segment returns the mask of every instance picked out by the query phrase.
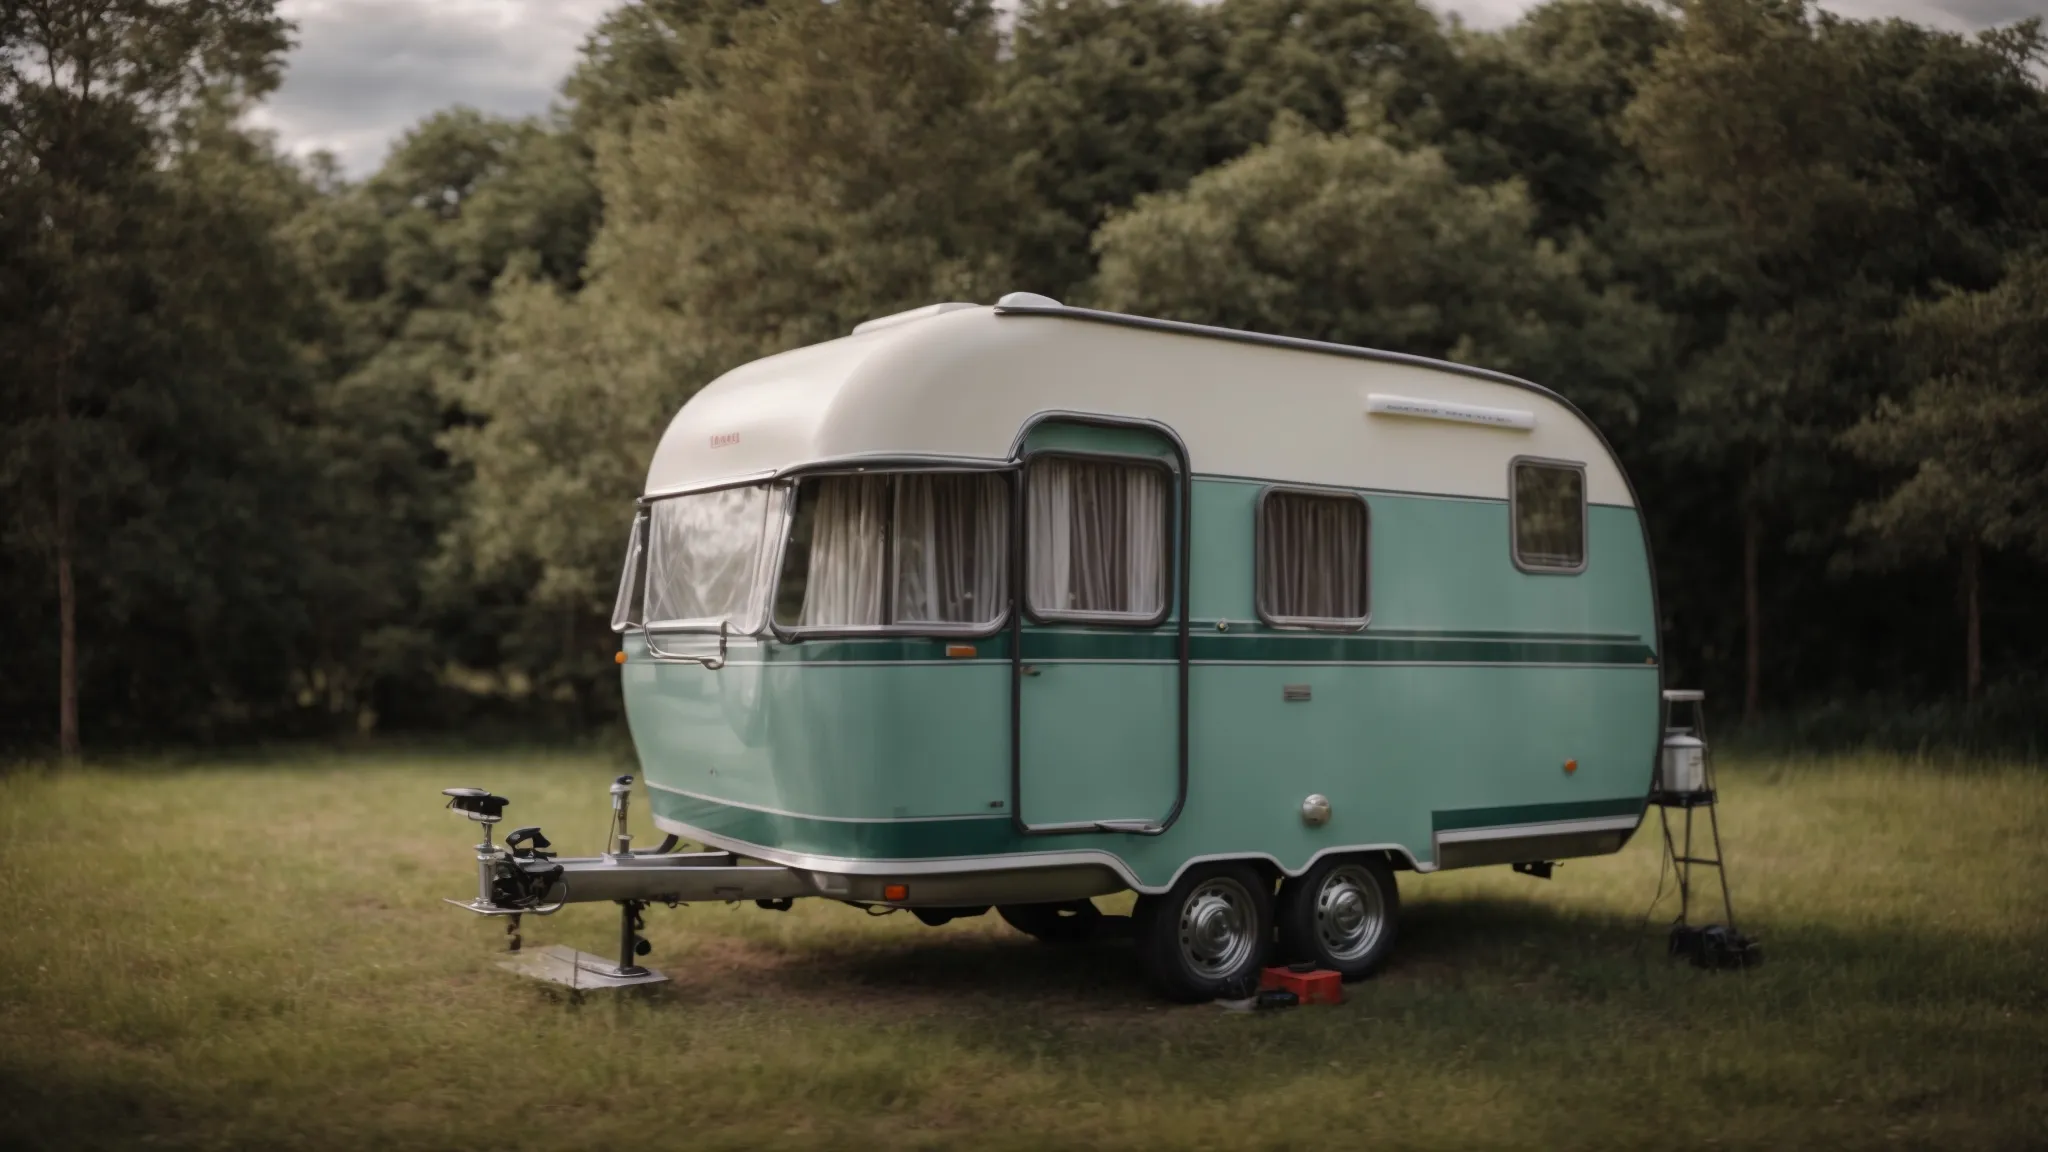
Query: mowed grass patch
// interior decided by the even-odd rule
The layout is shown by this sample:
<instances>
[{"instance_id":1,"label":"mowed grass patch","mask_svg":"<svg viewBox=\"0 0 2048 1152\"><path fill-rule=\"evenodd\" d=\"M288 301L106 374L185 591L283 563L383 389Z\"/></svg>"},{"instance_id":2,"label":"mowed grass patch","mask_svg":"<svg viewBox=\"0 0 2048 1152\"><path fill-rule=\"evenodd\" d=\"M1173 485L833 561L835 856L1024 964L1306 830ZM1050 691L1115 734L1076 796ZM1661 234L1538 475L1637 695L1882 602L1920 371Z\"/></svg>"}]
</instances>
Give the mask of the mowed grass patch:
<instances>
[{"instance_id":1,"label":"mowed grass patch","mask_svg":"<svg viewBox=\"0 0 2048 1152\"><path fill-rule=\"evenodd\" d=\"M441 903L473 893L473 825L440 809L439 787L474 782L510 795L514 823L540 823L567 853L598 849L613 766L599 758L535 754L525 758L299 757L273 764L17 772L0 780L0 871L12 900L0 947L0 1142L12 1147L588 1148L594 1146L1016 1148L2028 1147L2048 1141L2048 774L2017 767L1954 768L1885 760L1758 761L1724 767L1723 827L1741 926L1762 936L1769 962L1751 973L1703 973L1665 960L1662 933L1676 898L1648 911L1661 874L1655 820L1617 857L1568 862L1546 883L1498 869L1401 878L1406 915L1394 960L1339 1007L1244 1015L1152 1001L1122 945L1050 949L1011 932L993 915L934 928L814 900L781 914L742 905L650 910L649 934L669 985L575 999L495 969L504 927ZM613 908L576 906L526 925L528 947L563 942L604 954L616 940Z\"/></svg>"}]
</instances>

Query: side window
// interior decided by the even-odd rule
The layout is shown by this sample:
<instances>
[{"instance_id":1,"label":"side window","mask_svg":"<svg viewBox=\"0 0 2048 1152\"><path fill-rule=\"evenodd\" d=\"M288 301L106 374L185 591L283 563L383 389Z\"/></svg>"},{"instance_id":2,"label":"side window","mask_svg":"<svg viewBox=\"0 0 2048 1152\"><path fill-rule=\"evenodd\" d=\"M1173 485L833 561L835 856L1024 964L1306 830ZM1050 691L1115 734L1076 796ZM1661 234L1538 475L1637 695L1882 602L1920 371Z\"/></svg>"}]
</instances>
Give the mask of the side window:
<instances>
[{"instance_id":1,"label":"side window","mask_svg":"<svg viewBox=\"0 0 2048 1152\"><path fill-rule=\"evenodd\" d=\"M1270 625L1356 629L1364 626L1369 613L1369 514L1365 502L1356 496L1270 489L1260 501L1256 534L1257 607L1262 620Z\"/></svg>"},{"instance_id":2,"label":"side window","mask_svg":"<svg viewBox=\"0 0 2048 1152\"><path fill-rule=\"evenodd\" d=\"M1120 623L1150 623L1165 616L1169 568L1171 489L1168 471L1145 463L1042 456L1032 460L1027 472L1027 592L1031 611L1043 618L1090 619Z\"/></svg>"},{"instance_id":3,"label":"side window","mask_svg":"<svg viewBox=\"0 0 2048 1152\"><path fill-rule=\"evenodd\" d=\"M1530 572L1575 573L1586 568L1586 494L1584 465L1517 460L1511 466L1512 557L1517 566Z\"/></svg>"},{"instance_id":4,"label":"side window","mask_svg":"<svg viewBox=\"0 0 2048 1152\"><path fill-rule=\"evenodd\" d=\"M1001 619L1008 601L1009 488L1003 476L991 474L914 474L833 476L802 480L776 596L776 622L789 628L983 628Z\"/></svg>"}]
</instances>

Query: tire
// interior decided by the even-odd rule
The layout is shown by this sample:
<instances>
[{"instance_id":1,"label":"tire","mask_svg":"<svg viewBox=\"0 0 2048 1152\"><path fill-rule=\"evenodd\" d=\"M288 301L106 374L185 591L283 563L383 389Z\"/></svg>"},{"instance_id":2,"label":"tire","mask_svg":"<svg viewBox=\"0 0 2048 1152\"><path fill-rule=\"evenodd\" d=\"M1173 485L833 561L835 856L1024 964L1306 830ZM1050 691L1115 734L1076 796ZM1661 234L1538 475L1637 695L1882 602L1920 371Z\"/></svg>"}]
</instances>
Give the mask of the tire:
<instances>
[{"instance_id":1,"label":"tire","mask_svg":"<svg viewBox=\"0 0 2048 1152\"><path fill-rule=\"evenodd\" d=\"M1271 883L1259 870L1245 863L1215 863L1190 866L1169 892L1155 899L1134 921L1138 953L1147 978L1161 995L1174 1001L1191 1003L1224 998L1248 998L1256 989L1272 936L1273 912Z\"/></svg>"},{"instance_id":2,"label":"tire","mask_svg":"<svg viewBox=\"0 0 2048 1152\"><path fill-rule=\"evenodd\" d=\"M1102 917L1098 908L1088 900L1054 903L1026 904L998 906L997 910L1002 919L1014 929L1049 944L1072 944L1086 942L1095 936Z\"/></svg>"},{"instance_id":3,"label":"tire","mask_svg":"<svg viewBox=\"0 0 2048 1152\"><path fill-rule=\"evenodd\" d=\"M1399 918L1399 894L1391 867L1378 855L1324 857L1301 876L1282 883L1277 912L1282 950L1289 958L1311 962L1320 968L1337 971L1348 981L1367 977L1381 965L1396 940Z\"/></svg>"}]
</instances>

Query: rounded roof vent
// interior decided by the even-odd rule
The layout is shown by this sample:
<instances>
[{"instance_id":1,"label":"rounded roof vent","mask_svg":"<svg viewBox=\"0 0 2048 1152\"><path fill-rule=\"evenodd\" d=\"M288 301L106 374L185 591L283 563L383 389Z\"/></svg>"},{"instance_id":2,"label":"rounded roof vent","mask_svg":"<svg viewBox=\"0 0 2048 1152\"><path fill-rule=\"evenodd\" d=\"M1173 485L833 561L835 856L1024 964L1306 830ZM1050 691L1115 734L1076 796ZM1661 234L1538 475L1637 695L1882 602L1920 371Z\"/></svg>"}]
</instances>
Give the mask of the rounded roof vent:
<instances>
[{"instance_id":1,"label":"rounded roof vent","mask_svg":"<svg viewBox=\"0 0 2048 1152\"><path fill-rule=\"evenodd\" d=\"M1018 291L1006 294L999 299L996 306L1000 308L1059 308L1063 307L1060 301L1047 296L1035 293Z\"/></svg>"}]
</instances>

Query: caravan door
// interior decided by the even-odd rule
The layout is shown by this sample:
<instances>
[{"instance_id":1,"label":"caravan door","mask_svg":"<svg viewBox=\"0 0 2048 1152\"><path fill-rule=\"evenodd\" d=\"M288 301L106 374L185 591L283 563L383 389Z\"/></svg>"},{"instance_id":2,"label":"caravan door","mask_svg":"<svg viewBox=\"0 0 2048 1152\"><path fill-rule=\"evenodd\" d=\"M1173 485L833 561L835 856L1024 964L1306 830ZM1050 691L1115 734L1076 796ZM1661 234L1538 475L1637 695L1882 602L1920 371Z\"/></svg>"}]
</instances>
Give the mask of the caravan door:
<instances>
[{"instance_id":1,"label":"caravan door","mask_svg":"<svg viewBox=\"0 0 2048 1152\"><path fill-rule=\"evenodd\" d=\"M1059 448L1032 452L1024 461L1021 538L1022 618L1015 634L1016 820L1030 833L1157 829L1177 813L1181 798L1186 666L1179 565L1186 477L1175 447L1149 433L1118 431L1117 438L1134 438L1153 451L1106 453Z\"/></svg>"}]
</instances>

